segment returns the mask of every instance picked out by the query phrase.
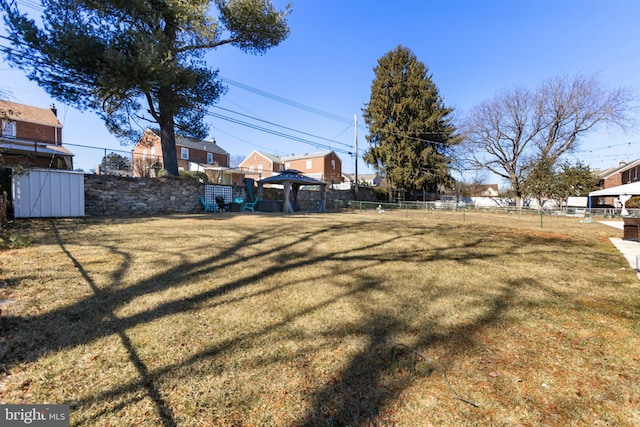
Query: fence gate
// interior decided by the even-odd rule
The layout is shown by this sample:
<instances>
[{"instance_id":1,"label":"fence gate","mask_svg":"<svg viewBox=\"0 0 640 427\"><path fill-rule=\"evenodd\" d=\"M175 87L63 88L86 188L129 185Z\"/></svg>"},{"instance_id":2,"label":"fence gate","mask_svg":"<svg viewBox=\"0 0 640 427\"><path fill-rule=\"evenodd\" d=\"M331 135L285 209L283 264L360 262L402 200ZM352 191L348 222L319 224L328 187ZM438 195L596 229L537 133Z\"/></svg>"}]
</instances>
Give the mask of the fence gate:
<instances>
[{"instance_id":1,"label":"fence gate","mask_svg":"<svg viewBox=\"0 0 640 427\"><path fill-rule=\"evenodd\" d=\"M61 217L78 217L85 216L84 183L84 174L79 172L64 171L49 169L31 169L24 173L12 176L12 186L14 213L14 218Z\"/></svg>"}]
</instances>

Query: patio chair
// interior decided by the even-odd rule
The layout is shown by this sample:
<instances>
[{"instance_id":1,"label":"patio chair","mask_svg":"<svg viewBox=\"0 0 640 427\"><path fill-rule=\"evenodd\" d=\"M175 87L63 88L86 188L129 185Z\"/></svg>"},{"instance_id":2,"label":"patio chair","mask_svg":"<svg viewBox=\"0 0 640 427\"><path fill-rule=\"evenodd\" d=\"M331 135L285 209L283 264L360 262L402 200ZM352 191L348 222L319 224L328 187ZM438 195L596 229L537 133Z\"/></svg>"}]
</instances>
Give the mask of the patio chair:
<instances>
[{"instance_id":1,"label":"patio chair","mask_svg":"<svg viewBox=\"0 0 640 427\"><path fill-rule=\"evenodd\" d=\"M200 197L201 202L204 207L205 212L216 212L219 210L218 205L215 201L209 202L206 201L205 197Z\"/></svg>"},{"instance_id":2,"label":"patio chair","mask_svg":"<svg viewBox=\"0 0 640 427\"><path fill-rule=\"evenodd\" d=\"M255 205L258 203L259 199L257 196L256 199L252 202L245 202L242 207L241 211L244 212L247 210L249 210L254 213Z\"/></svg>"}]
</instances>

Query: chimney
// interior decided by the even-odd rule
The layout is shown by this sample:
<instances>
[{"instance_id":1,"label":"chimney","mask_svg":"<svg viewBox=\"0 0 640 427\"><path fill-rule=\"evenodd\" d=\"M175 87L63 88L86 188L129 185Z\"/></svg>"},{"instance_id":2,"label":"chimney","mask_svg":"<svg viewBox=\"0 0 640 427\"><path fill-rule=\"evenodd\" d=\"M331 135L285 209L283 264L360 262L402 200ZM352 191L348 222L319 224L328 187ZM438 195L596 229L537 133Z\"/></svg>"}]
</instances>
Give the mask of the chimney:
<instances>
[{"instance_id":1,"label":"chimney","mask_svg":"<svg viewBox=\"0 0 640 427\"><path fill-rule=\"evenodd\" d=\"M620 168L621 167L626 165L626 162L624 161L620 161L619 164Z\"/></svg>"},{"instance_id":2,"label":"chimney","mask_svg":"<svg viewBox=\"0 0 640 427\"><path fill-rule=\"evenodd\" d=\"M50 108L54 115L57 117L57 109L55 105L56 104L51 104Z\"/></svg>"},{"instance_id":3,"label":"chimney","mask_svg":"<svg viewBox=\"0 0 640 427\"><path fill-rule=\"evenodd\" d=\"M211 138L211 141L209 141L213 144L216 144L216 139L215 138Z\"/></svg>"}]
</instances>

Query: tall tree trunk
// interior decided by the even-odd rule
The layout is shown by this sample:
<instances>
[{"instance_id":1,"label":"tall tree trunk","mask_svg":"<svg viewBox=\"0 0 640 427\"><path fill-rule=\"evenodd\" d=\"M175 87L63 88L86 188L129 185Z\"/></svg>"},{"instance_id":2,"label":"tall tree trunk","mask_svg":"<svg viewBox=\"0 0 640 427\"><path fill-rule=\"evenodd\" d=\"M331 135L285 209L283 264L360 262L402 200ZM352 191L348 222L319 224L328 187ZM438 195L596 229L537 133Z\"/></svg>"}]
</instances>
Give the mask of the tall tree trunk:
<instances>
[{"instance_id":1,"label":"tall tree trunk","mask_svg":"<svg viewBox=\"0 0 640 427\"><path fill-rule=\"evenodd\" d=\"M158 122L160 127L160 135L163 159L163 166L168 176L178 176L177 152L175 142L175 132L174 113L168 102L163 102L164 99L163 94L171 92L171 88L161 87L159 93L159 118Z\"/></svg>"},{"instance_id":2,"label":"tall tree trunk","mask_svg":"<svg viewBox=\"0 0 640 427\"><path fill-rule=\"evenodd\" d=\"M514 188L515 198L515 206L518 208L522 208L522 201L523 197L522 196L523 194L521 189L520 189L518 184L517 184L512 188Z\"/></svg>"},{"instance_id":3,"label":"tall tree trunk","mask_svg":"<svg viewBox=\"0 0 640 427\"><path fill-rule=\"evenodd\" d=\"M175 98L173 92L173 87L169 84L160 84L158 94L158 114L159 118L158 123L160 127L160 134L163 157L164 168L168 176L179 176L178 169L175 140L175 117L176 111ZM169 60L167 65L174 66L177 61L175 54L175 47L177 36L177 27L169 20L164 27L163 34L165 38L162 44L166 50Z\"/></svg>"}]
</instances>

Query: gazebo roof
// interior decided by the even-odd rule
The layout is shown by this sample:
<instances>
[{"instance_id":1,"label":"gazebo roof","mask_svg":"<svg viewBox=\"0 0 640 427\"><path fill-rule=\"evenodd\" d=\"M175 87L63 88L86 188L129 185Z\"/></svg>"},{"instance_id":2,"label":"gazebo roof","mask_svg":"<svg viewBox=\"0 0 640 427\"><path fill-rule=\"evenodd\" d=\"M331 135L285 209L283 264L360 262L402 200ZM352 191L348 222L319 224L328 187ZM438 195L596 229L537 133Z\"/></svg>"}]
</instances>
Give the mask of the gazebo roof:
<instances>
[{"instance_id":1,"label":"gazebo roof","mask_svg":"<svg viewBox=\"0 0 640 427\"><path fill-rule=\"evenodd\" d=\"M326 183L322 181L303 175L300 171L292 169L288 169L283 171L278 175L273 176L261 179L258 182L262 184L264 183L275 184L289 182L293 184L312 185L326 185Z\"/></svg>"},{"instance_id":2,"label":"gazebo roof","mask_svg":"<svg viewBox=\"0 0 640 427\"><path fill-rule=\"evenodd\" d=\"M293 193L294 205L297 199L298 189L303 185L317 185L321 186L320 197L320 203L318 208L318 212L324 212L325 197L325 193L327 186L325 182L303 175L299 170L288 169L283 171L278 175L262 179L258 181L259 193L260 194L264 184L283 184L284 195L283 212L287 213L295 211L294 206L289 194Z\"/></svg>"}]
</instances>

